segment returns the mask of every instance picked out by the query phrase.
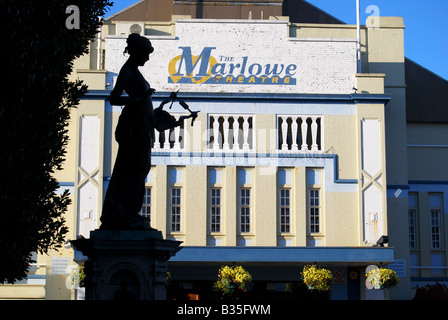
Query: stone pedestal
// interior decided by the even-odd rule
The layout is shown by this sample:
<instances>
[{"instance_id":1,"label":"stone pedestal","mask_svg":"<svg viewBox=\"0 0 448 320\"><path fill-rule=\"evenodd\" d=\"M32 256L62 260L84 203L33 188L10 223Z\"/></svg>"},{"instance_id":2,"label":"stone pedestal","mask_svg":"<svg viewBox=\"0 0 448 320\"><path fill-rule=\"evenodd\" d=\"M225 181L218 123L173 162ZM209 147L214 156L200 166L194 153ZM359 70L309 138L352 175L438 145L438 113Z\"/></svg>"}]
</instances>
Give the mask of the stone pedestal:
<instances>
[{"instance_id":1,"label":"stone pedestal","mask_svg":"<svg viewBox=\"0 0 448 320\"><path fill-rule=\"evenodd\" d=\"M86 300L166 300L167 262L179 249L180 241L164 240L160 231L154 230L111 231L107 230L96 230L90 232L90 239L82 239L71 241L73 245L85 255L88 259L85 264L86 279L85 283L86 291L85 296Z\"/></svg>"}]
</instances>

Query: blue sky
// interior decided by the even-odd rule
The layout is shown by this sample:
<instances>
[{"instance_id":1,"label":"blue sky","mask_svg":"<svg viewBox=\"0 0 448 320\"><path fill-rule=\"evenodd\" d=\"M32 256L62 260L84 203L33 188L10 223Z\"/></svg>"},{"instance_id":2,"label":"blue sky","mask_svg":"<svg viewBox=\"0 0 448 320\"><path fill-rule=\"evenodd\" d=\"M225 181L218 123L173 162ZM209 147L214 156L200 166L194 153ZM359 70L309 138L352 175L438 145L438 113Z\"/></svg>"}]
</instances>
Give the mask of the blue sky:
<instances>
[{"instance_id":1,"label":"blue sky","mask_svg":"<svg viewBox=\"0 0 448 320\"><path fill-rule=\"evenodd\" d=\"M373 5L377 6L379 10L380 16L399 16L404 18L405 30L405 56L410 59L442 77L448 80L448 24L446 23L448 11L448 0L360 0L361 16L361 24L365 24L366 19L372 12L366 13L367 6ZM310 3L327 12L346 23L351 24L356 24L356 0L306 0Z\"/></svg>"},{"instance_id":2,"label":"blue sky","mask_svg":"<svg viewBox=\"0 0 448 320\"><path fill-rule=\"evenodd\" d=\"M404 18L405 30L405 56L410 59L445 79L448 79L448 25L445 18L448 14L448 0L360 0L361 14L361 24L365 24L366 18L373 13L370 12L366 13L366 9L372 5L378 7L380 16L399 16ZM307 0L308 2L325 11L342 21L348 24L356 24L356 0ZM139 0L115 0L113 5L106 14L106 17L115 13L138 1Z\"/></svg>"}]
</instances>

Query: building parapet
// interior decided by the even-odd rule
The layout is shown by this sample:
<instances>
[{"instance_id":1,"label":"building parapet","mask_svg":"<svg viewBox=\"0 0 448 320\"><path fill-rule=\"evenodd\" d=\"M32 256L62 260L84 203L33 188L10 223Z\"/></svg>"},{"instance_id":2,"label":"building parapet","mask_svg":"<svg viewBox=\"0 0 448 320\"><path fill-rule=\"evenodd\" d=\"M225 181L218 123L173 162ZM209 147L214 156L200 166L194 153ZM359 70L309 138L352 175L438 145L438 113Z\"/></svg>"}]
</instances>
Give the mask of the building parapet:
<instances>
[{"instance_id":1,"label":"building parapet","mask_svg":"<svg viewBox=\"0 0 448 320\"><path fill-rule=\"evenodd\" d=\"M372 103L378 103L387 104L392 98L392 94L361 93L339 94L296 94L256 93L224 93L202 92L184 92L177 95L183 99L228 99L255 100L298 100L310 102L320 102L327 101L337 102ZM111 90L90 90L80 99L102 99L107 100L110 96ZM162 98L169 96L170 92L157 91L153 96L153 98Z\"/></svg>"}]
</instances>

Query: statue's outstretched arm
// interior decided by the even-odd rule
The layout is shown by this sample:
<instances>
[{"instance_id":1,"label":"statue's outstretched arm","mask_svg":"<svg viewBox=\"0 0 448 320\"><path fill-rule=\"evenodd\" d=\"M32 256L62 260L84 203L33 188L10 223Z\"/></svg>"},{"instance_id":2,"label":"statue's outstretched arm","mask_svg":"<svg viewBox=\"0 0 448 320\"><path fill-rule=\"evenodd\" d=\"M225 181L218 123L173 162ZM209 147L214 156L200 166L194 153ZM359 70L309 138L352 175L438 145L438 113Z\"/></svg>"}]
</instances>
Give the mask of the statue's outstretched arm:
<instances>
[{"instance_id":1,"label":"statue's outstretched arm","mask_svg":"<svg viewBox=\"0 0 448 320\"><path fill-rule=\"evenodd\" d=\"M178 90L177 92L172 92L169 97L162 101L158 108L156 109L163 109L164 105L170 102L171 100L170 110L173 103L177 98L177 94Z\"/></svg>"},{"instance_id":2,"label":"statue's outstretched arm","mask_svg":"<svg viewBox=\"0 0 448 320\"><path fill-rule=\"evenodd\" d=\"M177 97L177 92L172 92L168 98L162 101L158 108L154 109L155 125L156 129L161 132L165 130L173 128L182 125L183 121L189 118L193 118L192 119L191 125L193 125L195 119L197 118L199 111L191 111L188 105L181 99ZM171 101L171 106L176 99L178 100L182 107L191 113L188 115L180 116L178 120L177 120L171 115L167 112L163 110L164 105Z\"/></svg>"}]
</instances>

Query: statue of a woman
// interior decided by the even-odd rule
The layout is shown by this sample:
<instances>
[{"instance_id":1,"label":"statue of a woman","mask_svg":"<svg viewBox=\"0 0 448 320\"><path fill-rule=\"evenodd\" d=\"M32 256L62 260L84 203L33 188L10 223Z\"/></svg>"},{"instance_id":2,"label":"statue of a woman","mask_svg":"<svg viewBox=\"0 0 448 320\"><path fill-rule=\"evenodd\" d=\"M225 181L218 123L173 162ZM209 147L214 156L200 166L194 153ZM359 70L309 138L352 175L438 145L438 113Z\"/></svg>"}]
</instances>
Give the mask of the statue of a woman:
<instances>
[{"instance_id":1,"label":"statue of a woman","mask_svg":"<svg viewBox=\"0 0 448 320\"><path fill-rule=\"evenodd\" d=\"M148 39L137 34L130 34L127 40L127 46L125 50L130 56L120 71L114 88L110 96L110 104L115 105L125 105L120 116L115 133L115 137L119 147L110 182L106 194L101 219L102 223L100 229L107 230L122 230L151 229L149 218L142 217L139 213L142 206L145 188L145 180L151 168L151 149L154 139L154 129L163 130L177 126L185 119L193 115L182 117L177 121L161 108L170 100L165 100L157 110L156 114L160 122L156 124L151 96L155 92L137 68L144 65L149 59L149 55L155 50ZM128 96L121 96L125 91Z\"/></svg>"}]
</instances>

